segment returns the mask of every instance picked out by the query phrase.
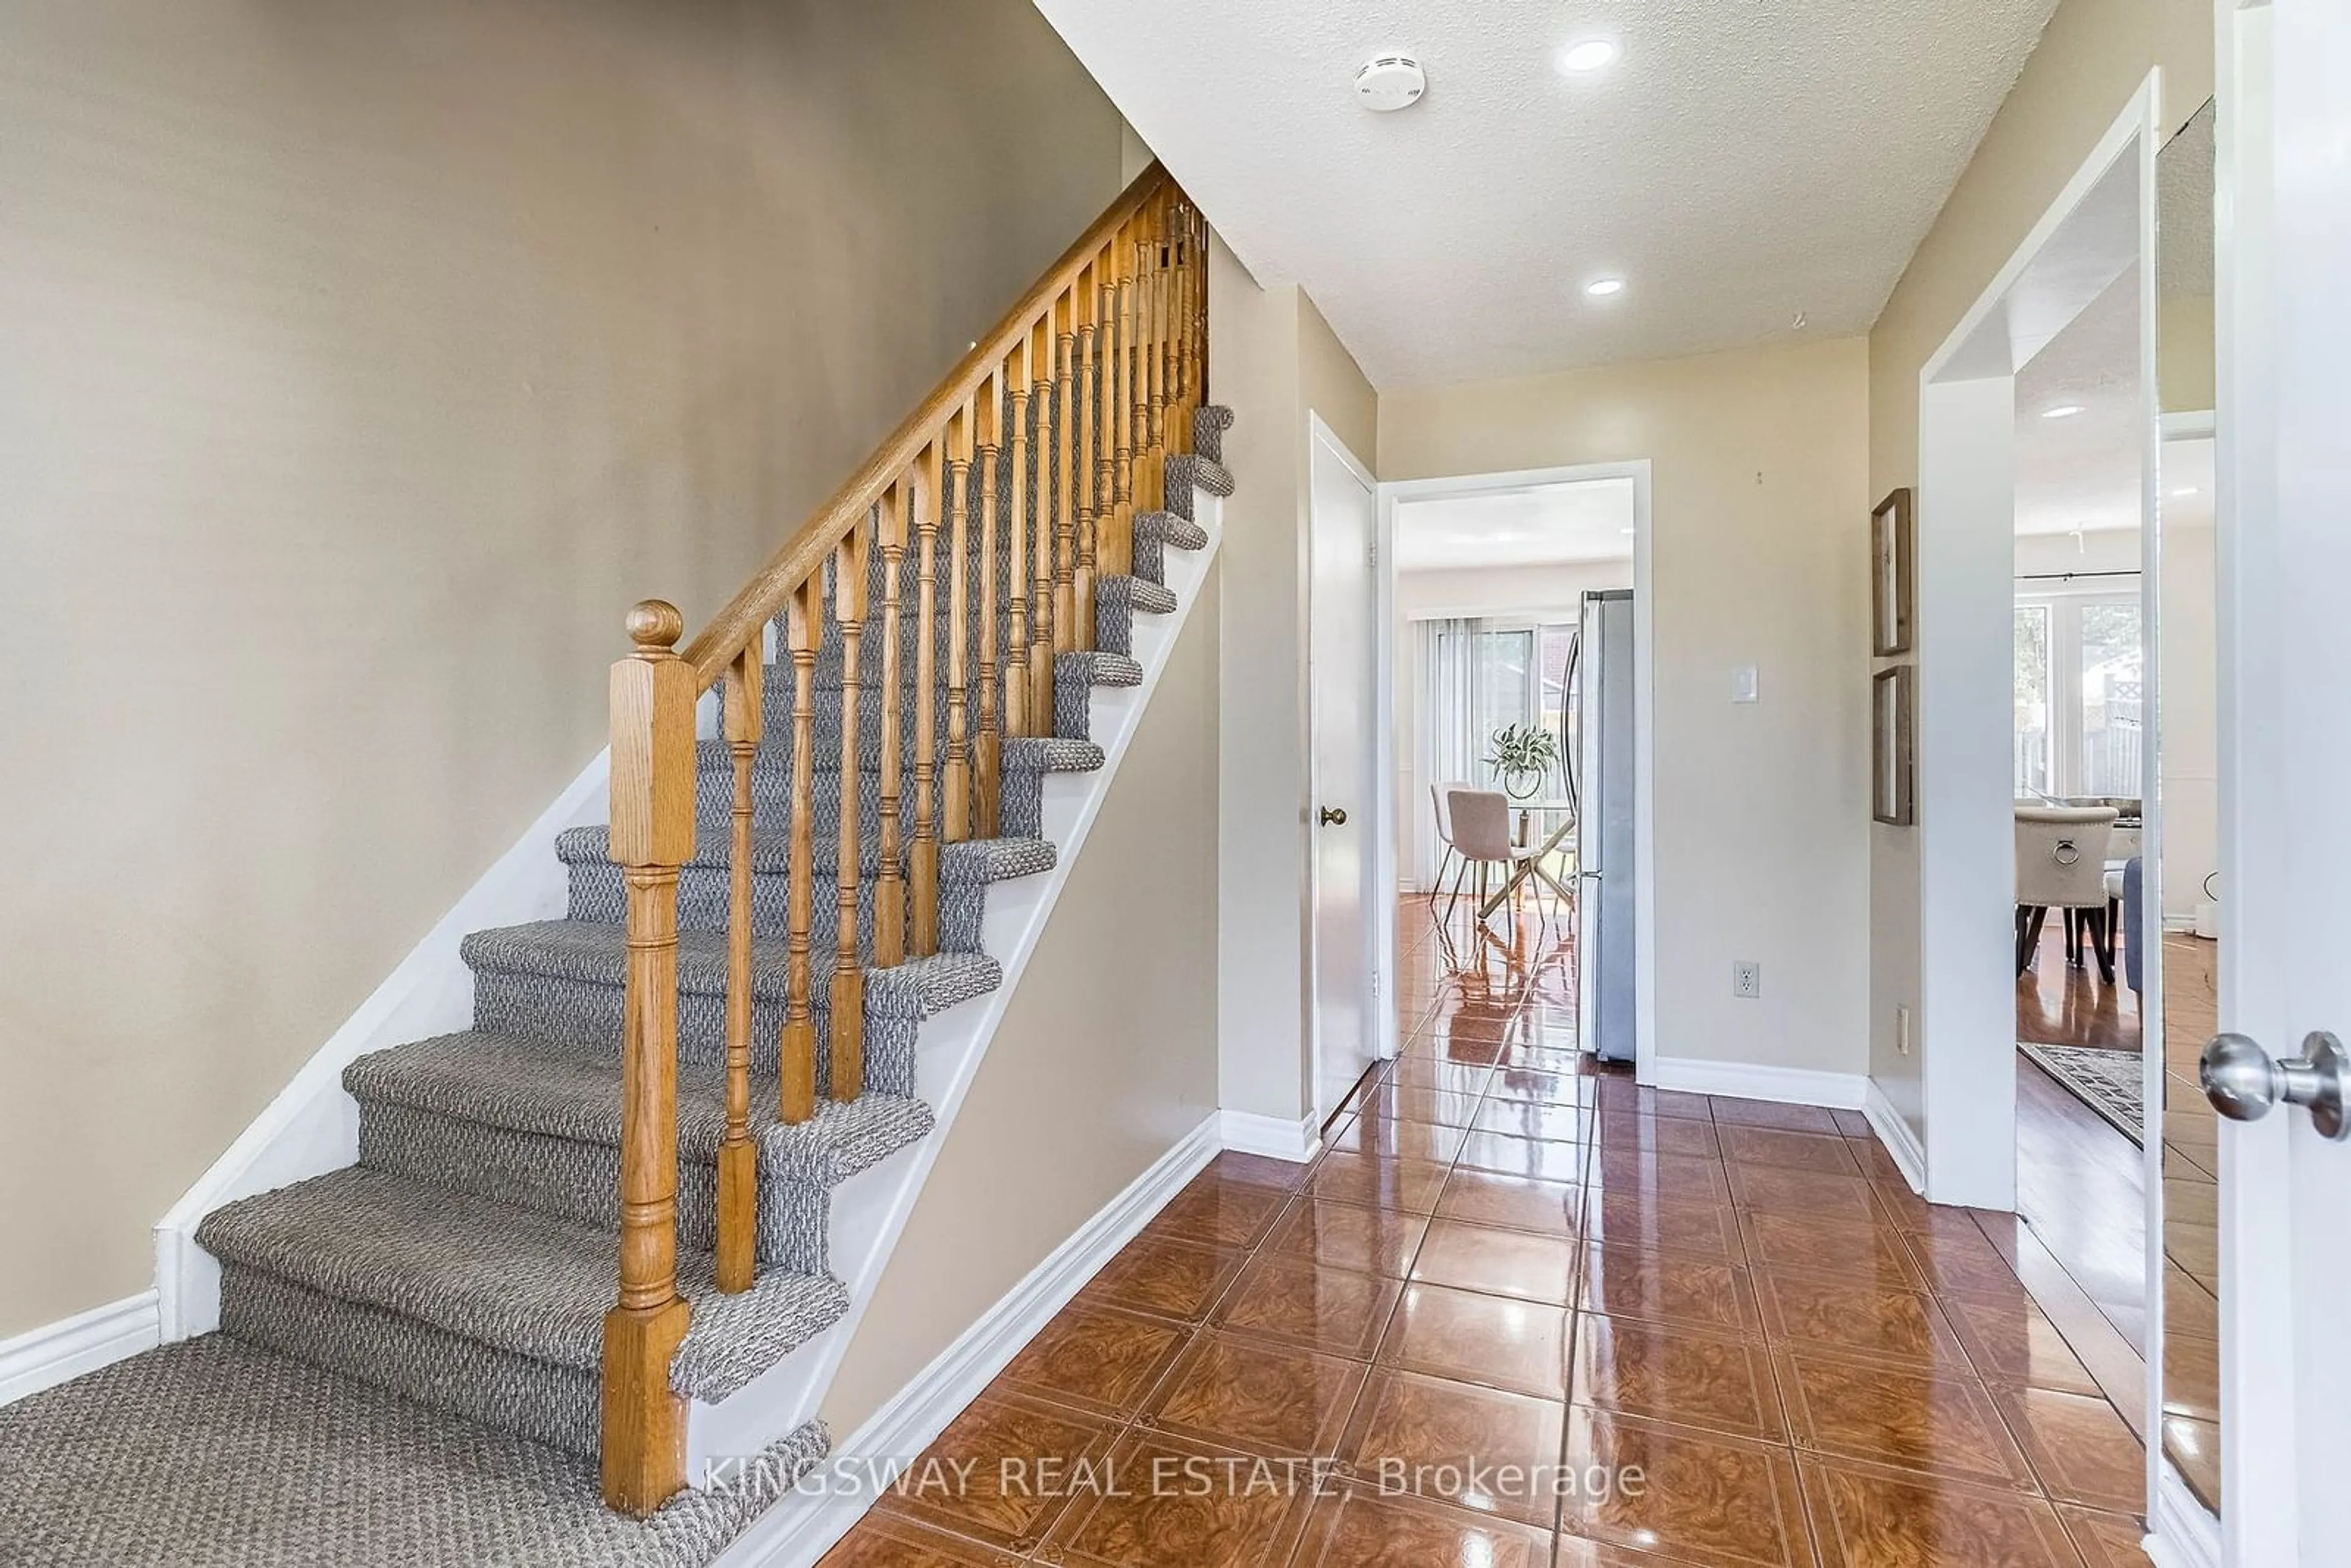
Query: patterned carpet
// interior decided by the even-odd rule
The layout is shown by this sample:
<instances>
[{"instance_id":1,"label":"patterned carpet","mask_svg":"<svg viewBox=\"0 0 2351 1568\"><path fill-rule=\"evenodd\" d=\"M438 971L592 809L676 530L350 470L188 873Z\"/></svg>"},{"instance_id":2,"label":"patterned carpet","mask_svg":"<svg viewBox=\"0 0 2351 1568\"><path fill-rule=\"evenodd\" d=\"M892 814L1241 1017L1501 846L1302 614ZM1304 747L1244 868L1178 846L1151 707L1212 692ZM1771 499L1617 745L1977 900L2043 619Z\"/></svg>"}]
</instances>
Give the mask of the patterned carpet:
<instances>
[{"instance_id":1,"label":"patterned carpet","mask_svg":"<svg viewBox=\"0 0 2351 1568\"><path fill-rule=\"evenodd\" d=\"M2057 1082L2137 1145L2144 1143L2143 1061L2137 1051L2019 1041L2018 1049L2050 1074Z\"/></svg>"}]
</instances>

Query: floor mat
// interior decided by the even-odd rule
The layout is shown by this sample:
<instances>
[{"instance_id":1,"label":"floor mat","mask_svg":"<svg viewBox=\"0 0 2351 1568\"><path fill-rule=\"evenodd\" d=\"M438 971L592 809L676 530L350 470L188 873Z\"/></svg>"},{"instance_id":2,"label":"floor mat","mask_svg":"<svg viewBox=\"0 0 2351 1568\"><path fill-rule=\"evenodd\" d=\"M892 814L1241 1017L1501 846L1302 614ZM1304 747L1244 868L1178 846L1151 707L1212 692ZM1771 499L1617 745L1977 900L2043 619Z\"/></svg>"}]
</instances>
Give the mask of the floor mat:
<instances>
[{"instance_id":1,"label":"floor mat","mask_svg":"<svg viewBox=\"0 0 2351 1568\"><path fill-rule=\"evenodd\" d=\"M2137 1145L2144 1142L2143 1060L2137 1051L2019 1041L2018 1049L2050 1074L2057 1082Z\"/></svg>"}]
</instances>

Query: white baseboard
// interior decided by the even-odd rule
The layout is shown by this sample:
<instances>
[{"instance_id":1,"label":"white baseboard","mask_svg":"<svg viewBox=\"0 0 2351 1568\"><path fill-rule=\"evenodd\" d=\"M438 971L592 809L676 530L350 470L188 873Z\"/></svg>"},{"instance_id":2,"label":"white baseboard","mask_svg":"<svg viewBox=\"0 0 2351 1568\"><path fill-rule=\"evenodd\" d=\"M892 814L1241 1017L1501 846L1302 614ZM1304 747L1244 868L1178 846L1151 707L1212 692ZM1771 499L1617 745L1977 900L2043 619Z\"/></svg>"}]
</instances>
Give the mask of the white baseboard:
<instances>
[{"instance_id":1,"label":"white baseboard","mask_svg":"<svg viewBox=\"0 0 2351 1568\"><path fill-rule=\"evenodd\" d=\"M0 1341L0 1406L158 1345L161 1337L157 1292L152 1290Z\"/></svg>"},{"instance_id":2,"label":"white baseboard","mask_svg":"<svg viewBox=\"0 0 2351 1568\"><path fill-rule=\"evenodd\" d=\"M2168 1459L2161 1464L2152 1531L2141 1544L2156 1568L2222 1568L2224 1557L2219 1520L2198 1501Z\"/></svg>"},{"instance_id":3,"label":"white baseboard","mask_svg":"<svg viewBox=\"0 0 2351 1568\"><path fill-rule=\"evenodd\" d=\"M458 953L461 939L476 929L560 917L568 905L568 877L553 849L556 837L570 827L602 823L608 817L609 753L599 753L534 823L455 904L155 1227L156 1287L162 1338L175 1341L210 1331L219 1323L218 1263L193 1242L195 1229L207 1214L227 1203L350 1166L358 1158L358 1110L340 1082L344 1068L366 1052L471 1027L473 979Z\"/></svg>"},{"instance_id":4,"label":"white baseboard","mask_svg":"<svg viewBox=\"0 0 2351 1568\"><path fill-rule=\"evenodd\" d=\"M922 1454L954 1418L1069 1301L1221 1149L1221 1116L1208 1116L1041 1262L835 1450L825 1473L862 1483L839 1490L813 1485L769 1510L719 1558L719 1568L809 1568L831 1549L874 1501L871 1485Z\"/></svg>"},{"instance_id":5,"label":"white baseboard","mask_svg":"<svg viewBox=\"0 0 2351 1568\"><path fill-rule=\"evenodd\" d=\"M1865 1074L1763 1066L1686 1058L1654 1057L1641 1081L1657 1089L1858 1111L1865 1107L1868 1081Z\"/></svg>"},{"instance_id":6,"label":"white baseboard","mask_svg":"<svg viewBox=\"0 0 2351 1568\"><path fill-rule=\"evenodd\" d=\"M1908 1124L1874 1080L1868 1082L1864 1112L1874 1132L1901 1172L1913 1192L1923 1196L1927 1188L1926 1154Z\"/></svg>"},{"instance_id":7,"label":"white baseboard","mask_svg":"<svg viewBox=\"0 0 2351 1568\"><path fill-rule=\"evenodd\" d=\"M1261 1155L1301 1165L1313 1158L1321 1148L1319 1130L1311 1114L1299 1121L1228 1109L1218 1112L1217 1122L1224 1150Z\"/></svg>"}]
</instances>

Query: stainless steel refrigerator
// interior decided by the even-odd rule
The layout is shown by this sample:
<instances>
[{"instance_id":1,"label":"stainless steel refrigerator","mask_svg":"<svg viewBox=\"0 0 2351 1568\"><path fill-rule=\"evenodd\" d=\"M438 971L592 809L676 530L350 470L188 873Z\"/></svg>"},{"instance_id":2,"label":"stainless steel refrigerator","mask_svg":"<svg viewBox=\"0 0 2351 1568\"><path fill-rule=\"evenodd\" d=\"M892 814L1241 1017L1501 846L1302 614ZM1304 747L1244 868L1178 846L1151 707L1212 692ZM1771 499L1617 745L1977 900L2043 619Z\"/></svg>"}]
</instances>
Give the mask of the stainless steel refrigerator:
<instances>
[{"instance_id":1,"label":"stainless steel refrigerator","mask_svg":"<svg viewBox=\"0 0 2351 1568\"><path fill-rule=\"evenodd\" d=\"M1579 782L1577 917L1578 1036L1580 1048L1607 1061L1632 1061L1635 1056L1635 836L1634 597L1630 589L1588 593L1583 597L1579 677L1575 696Z\"/></svg>"}]
</instances>

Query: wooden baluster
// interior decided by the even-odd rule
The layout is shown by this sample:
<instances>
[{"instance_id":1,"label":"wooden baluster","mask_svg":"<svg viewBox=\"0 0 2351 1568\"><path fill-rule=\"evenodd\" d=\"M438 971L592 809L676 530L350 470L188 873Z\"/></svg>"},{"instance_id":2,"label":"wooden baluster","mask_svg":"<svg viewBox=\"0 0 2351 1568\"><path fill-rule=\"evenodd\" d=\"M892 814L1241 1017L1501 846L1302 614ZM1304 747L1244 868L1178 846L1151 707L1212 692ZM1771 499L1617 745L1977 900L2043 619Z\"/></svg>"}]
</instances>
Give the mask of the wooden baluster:
<instances>
[{"instance_id":1,"label":"wooden baluster","mask_svg":"<svg viewBox=\"0 0 2351 1568\"><path fill-rule=\"evenodd\" d=\"M804 1124L814 1115L816 1047L812 1010L813 819L814 705L812 681L822 634L822 573L818 570L791 592L787 604L787 651L793 669L794 687L789 866L787 1003L779 1040L779 1116L788 1124Z\"/></svg>"},{"instance_id":2,"label":"wooden baluster","mask_svg":"<svg viewBox=\"0 0 2351 1568\"><path fill-rule=\"evenodd\" d=\"M946 490L942 499L942 522L947 526L946 553L949 643L946 660L947 728L943 785L943 840L960 842L971 837L972 790L967 663L969 636L971 474L975 412L968 404L949 417Z\"/></svg>"},{"instance_id":3,"label":"wooden baluster","mask_svg":"<svg viewBox=\"0 0 2351 1568\"><path fill-rule=\"evenodd\" d=\"M1083 467L1091 449L1089 435L1095 419L1090 398L1083 397L1079 371L1080 317L1089 291L1090 268L1082 272L1076 294L1065 297L1071 309L1060 320L1059 402L1067 413L1064 430L1068 473L1068 503L1061 508L1056 526L1061 534L1056 549L1053 647L1057 653L1079 648L1076 577L1081 547L1091 561L1092 505ZM1042 699L1050 706L1053 700L1050 662L1044 678ZM1091 343L1090 327L1082 335Z\"/></svg>"},{"instance_id":4,"label":"wooden baluster","mask_svg":"<svg viewBox=\"0 0 2351 1568\"><path fill-rule=\"evenodd\" d=\"M910 956L932 956L938 949L938 878L939 858L936 738L936 548L944 503L941 441L935 438L916 459L920 476L914 497L917 565L915 735L915 821L910 856Z\"/></svg>"},{"instance_id":5,"label":"wooden baluster","mask_svg":"<svg viewBox=\"0 0 2351 1568\"><path fill-rule=\"evenodd\" d=\"M634 650L611 672L610 855L624 871L626 925L617 1303L603 1321L601 1480L606 1504L630 1515L647 1516L685 1483L685 1404L670 1391L669 1365L688 1329L692 1311L676 1289L676 893L680 866L694 855L696 677L674 652L684 623L674 606L646 600L626 620Z\"/></svg>"},{"instance_id":6,"label":"wooden baluster","mask_svg":"<svg viewBox=\"0 0 2351 1568\"><path fill-rule=\"evenodd\" d=\"M728 970L726 1052L725 1133L718 1151L716 1178L716 1278L720 1290L734 1293L749 1288L756 1276L757 1150L749 1136L752 971L753 766L762 736L764 650L757 638L730 665L724 690L724 727L732 758L733 796L729 867Z\"/></svg>"},{"instance_id":7,"label":"wooden baluster","mask_svg":"<svg viewBox=\"0 0 2351 1568\"><path fill-rule=\"evenodd\" d=\"M837 936L831 994L830 1098L837 1102L851 1102L862 1095L863 968L860 954L859 920L862 851L860 804L860 652L867 594L867 522L860 520L836 549L833 557L834 618L842 642L841 741L837 880Z\"/></svg>"},{"instance_id":8,"label":"wooden baluster","mask_svg":"<svg viewBox=\"0 0 2351 1568\"><path fill-rule=\"evenodd\" d=\"M903 478L891 484L882 501L877 524L877 545L883 562L883 604L879 782L878 796L880 864L875 893L874 967L892 967L904 961L907 937L906 890L902 870L900 781L902 656L901 570L906 541L906 485Z\"/></svg>"},{"instance_id":9,"label":"wooden baluster","mask_svg":"<svg viewBox=\"0 0 2351 1568\"><path fill-rule=\"evenodd\" d=\"M1010 400L1008 457L1010 497L1008 516L1008 631L1004 671L1002 721L1005 735L1029 736L1029 685L1028 676L1029 559L1027 543L1031 472L1029 436L1030 343L1026 336L1014 349L1006 369ZM992 834L1000 830L1000 810L988 831ZM1000 776L994 791L1000 808ZM996 769L1000 774L1000 753Z\"/></svg>"},{"instance_id":10,"label":"wooden baluster","mask_svg":"<svg viewBox=\"0 0 2351 1568\"><path fill-rule=\"evenodd\" d=\"M998 824L999 716L998 711L997 544L999 502L999 433L1004 389L1001 371L990 374L982 386L975 429L979 482L979 524L977 552L978 641L977 656L977 730L973 747L973 834L986 839L996 836Z\"/></svg>"},{"instance_id":11,"label":"wooden baluster","mask_svg":"<svg viewBox=\"0 0 2351 1568\"><path fill-rule=\"evenodd\" d=\"M1042 390L1039 402L1035 459L1040 474L1040 509L1033 528L1034 567L1030 591L1031 640L1029 653L1029 707L1037 734L1053 734L1052 669L1058 637L1057 546L1063 533L1062 518L1073 504L1067 482L1069 451L1075 431L1072 411L1060 393L1056 362L1066 365L1066 353L1057 358L1056 318L1066 319L1071 297L1064 292L1033 338L1035 373Z\"/></svg>"},{"instance_id":12,"label":"wooden baluster","mask_svg":"<svg viewBox=\"0 0 2351 1568\"><path fill-rule=\"evenodd\" d=\"M1093 421L1100 416L1095 391L1101 383L1102 357L1110 349L1110 336L1098 329L1093 310L1093 293L1084 273L1080 273L1071 308L1078 335L1070 340L1070 378L1077 402L1077 560L1070 570L1070 632L1064 649L1090 649L1093 644L1093 583L1102 539L1102 513L1083 458L1093 444Z\"/></svg>"},{"instance_id":13,"label":"wooden baluster","mask_svg":"<svg viewBox=\"0 0 2351 1568\"><path fill-rule=\"evenodd\" d=\"M1148 209L1138 224L1141 232L1130 262L1132 272L1126 308L1134 348L1131 373L1129 430L1133 449L1129 472L1130 499L1123 510L1124 536L1130 538L1134 511L1163 504L1155 486L1155 447L1153 399L1155 348L1152 338L1152 308L1156 252L1154 220Z\"/></svg>"},{"instance_id":14,"label":"wooden baluster","mask_svg":"<svg viewBox=\"0 0 2351 1568\"><path fill-rule=\"evenodd\" d=\"M1098 286L1094 308L1099 319L1096 380L1100 410L1093 455L1097 497L1097 535L1115 531L1124 489L1118 455L1124 404L1121 392L1124 346L1119 336L1119 258L1126 248L1127 229L1122 225L1118 239L1106 253L1097 273Z\"/></svg>"},{"instance_id":15,"label":"wooden baluster","mask_svg":"<svg viewBox=\"0 0 2351 1568\"><path fill-rule=\"evenodd\" d=\"M1174 244L1171 232L1172 209L1165 199L1155 207L1150 246L1150 328L1147 335L1150 350L1150 439L1153 455L1149 487L1144 493L1148 506L1164 507L1164 477L1166 455L1172 448L1169 418L1172 392L1170 319L1172 314L1174 281Z\"/></svg>"},{"instance_id":16,"label":"wooden baluster","mask_svg":"<svg viewBox=\"0 0 2351 1568\"><path fill-rule=\"evenodd\" d=\"M1168 224L1170 275L1170 303L1165 329L1170 422L1167 449L1173 455L1193 451L1185 325L1188 319L1192 260L1186 208L1180 198L1171 203Z\"/></svg>"}]
</instances>

